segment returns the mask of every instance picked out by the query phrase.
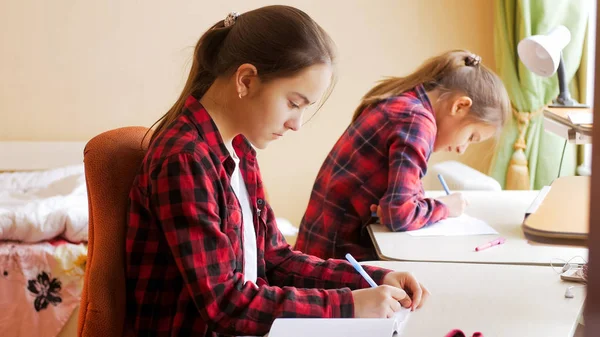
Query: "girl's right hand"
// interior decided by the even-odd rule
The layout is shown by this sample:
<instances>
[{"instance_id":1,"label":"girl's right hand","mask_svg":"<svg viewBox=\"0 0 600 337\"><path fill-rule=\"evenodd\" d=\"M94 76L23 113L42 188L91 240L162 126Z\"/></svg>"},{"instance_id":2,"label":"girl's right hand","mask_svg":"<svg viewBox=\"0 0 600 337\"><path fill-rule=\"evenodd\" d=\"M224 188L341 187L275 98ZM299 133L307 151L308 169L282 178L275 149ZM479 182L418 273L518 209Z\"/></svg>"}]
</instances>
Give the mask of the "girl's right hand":
<instances>
[{"instance_id":1,"label":"girl's right hand","mask_svg":"<svg viewBox=\"0 0 600 337\"><path fill-rule=\"evenodd\" d=\"M444 196L436 198L443 203L448 207L449 213L449 217L457 217L463 214L468 203L463 194L459 193L454 193Z\"/></svg>"},{"instance_id":2,"label":"girl's right hand","mask_svg":"<svg viewBox=\"0 0 600 337\"><path fill-rule=\"evenodd\" d=\"M374 288L368 288L352 291L354 303L354 312L356 318L389 318L393 316L395 312L399 311L401 307L410 308L412 303L410 298L405 291L400 288L386 285L382 285Z\"/></svg>"}]
</instances>

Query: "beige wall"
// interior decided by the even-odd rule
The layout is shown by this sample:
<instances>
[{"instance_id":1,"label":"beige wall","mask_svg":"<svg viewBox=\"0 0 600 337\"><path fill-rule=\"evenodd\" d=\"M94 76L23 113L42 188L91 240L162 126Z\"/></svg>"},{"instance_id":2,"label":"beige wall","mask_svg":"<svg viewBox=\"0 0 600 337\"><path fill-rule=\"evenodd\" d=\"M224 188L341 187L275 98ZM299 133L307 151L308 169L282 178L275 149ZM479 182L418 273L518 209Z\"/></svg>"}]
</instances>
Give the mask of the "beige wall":
<instances>
[{"instance_id":1,"label":"beige wall","mask_svg":"<svg viewBox=\"0 0 600 337\"><path fill-rule=\"evenodd\" d=\"M121 0L85 1L49 0L0 1L0 140L86 140L107 129L130 125L150 125L167 109L177 95L184 81L193 46L201 33L231 10L243 11L271 3L259 0L231 1L143 1ZM259 155L262 170L276 213L298 223L304 211L314 178L326 154L347 125L360 96L382 76L406 74L427 58L448 49L467 48L481 55L485 63L493 66L492 0L365 0L341 1L307 0L303 1L279 1L301 8L316 19L332 36L339 48L339 82L332 96L320 112L297 133L287 135ZM479 147L478 151L470 151L460 159L480 170L485 169L491 155L482 155L489 146ZM454 157L435 155L433 161Z\"/></svg>"}]
</instances>

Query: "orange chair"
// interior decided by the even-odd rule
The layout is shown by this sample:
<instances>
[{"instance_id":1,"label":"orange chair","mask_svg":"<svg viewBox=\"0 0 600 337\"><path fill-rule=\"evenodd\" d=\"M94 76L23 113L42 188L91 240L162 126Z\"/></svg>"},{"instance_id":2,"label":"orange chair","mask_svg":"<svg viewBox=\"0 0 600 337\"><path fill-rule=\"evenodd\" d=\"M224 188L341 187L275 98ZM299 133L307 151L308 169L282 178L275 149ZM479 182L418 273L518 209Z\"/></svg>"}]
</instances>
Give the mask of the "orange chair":
<instances>
[{"instance_id":1,"label":"orange chair","mask_svg":"<svg viewBox=\"0 0 600 337\"><path fill-rule=\"evenodd\" d=\"M129 191L147 150L150 134L144 138L148 129L143 127L126 127L109 131L96 136L87 143L84 152L84 162L89 208L89 234L87 262L78 320L78 336L87 337L117 337L131 334L125 326L125 239Z\"/></svg>"}]
</instances>

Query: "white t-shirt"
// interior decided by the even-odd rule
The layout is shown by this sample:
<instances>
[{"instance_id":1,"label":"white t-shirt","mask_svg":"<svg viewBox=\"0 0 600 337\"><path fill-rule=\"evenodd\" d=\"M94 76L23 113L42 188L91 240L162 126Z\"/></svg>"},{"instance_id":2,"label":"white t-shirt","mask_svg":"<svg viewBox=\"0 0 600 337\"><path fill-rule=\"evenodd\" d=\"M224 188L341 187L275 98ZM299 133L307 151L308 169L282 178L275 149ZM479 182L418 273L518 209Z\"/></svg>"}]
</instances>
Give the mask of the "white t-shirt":
<instances>
[{"instance_id":1,"label":"white t-shirt","mask_svg":"<svg viewBox=\"0 0 600 337\"><path fill-rule=\"evenodd\" d=\"M234 151L232 146L228 146L230 154L235 163L235 168L231 178L231 186L235 193L239 201L242 210L243 232L244 277L245 282L250 281L256 284L257 276L257 250L255 229L255 225L252 210L250 205L249 196L242 174L239 168L240 159Z\"/></svg>"}]
</instances>

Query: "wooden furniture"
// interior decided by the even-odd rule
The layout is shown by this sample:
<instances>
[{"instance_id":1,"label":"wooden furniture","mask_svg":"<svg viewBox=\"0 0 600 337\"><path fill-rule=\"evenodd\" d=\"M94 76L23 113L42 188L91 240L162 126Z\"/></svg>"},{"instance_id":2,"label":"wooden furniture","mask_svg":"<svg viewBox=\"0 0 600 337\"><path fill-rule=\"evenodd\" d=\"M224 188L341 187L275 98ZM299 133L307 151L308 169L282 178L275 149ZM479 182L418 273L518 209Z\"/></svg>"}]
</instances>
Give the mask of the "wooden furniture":
<instances>
[{"instance_id":1,"label":"wooden furniture","mask_svg":"<svg viewBox=\"0 0 600 337\"><path fill-rule=\"evenodd\" d=\"M600 336L600 132L597 127L593 133L592 158L592 175L590 193L590 211L589 226L590 230L588 244L590 248L589 283L590 284L584 313L585 321L585 337ZM600 71L595 71L594 102L594 118L600 121ZM600 47L600 20L595 20L595 45ZM595 47L595 69L600 70L600 48ZM596 5L596 17L600 17L600 6Z\"/></svg>"},{"instance_id":2,"label":"wooden furniture","mask_svg":"<svg viewBox=\"0 0 600 337\"><path fill-rule=\"evenodd\" d=\"M48 141L0 141L0 171L26 171L50 169L70 165L78 165L83 163L83 151L85 146L85 142L70 142Z\"/></svg>"}]
</instances>

